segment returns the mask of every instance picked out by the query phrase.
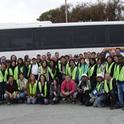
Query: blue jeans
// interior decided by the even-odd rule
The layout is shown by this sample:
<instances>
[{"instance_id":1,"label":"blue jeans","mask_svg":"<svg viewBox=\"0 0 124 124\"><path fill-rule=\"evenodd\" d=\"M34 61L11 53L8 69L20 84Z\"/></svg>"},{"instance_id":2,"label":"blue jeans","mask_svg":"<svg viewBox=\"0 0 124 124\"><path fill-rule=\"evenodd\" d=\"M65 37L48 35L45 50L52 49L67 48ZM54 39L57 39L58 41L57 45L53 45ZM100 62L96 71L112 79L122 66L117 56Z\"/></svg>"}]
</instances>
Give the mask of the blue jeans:
<instances>
[{"instance_id":1,"label":"blue jeans","mask_svg":"<svg viewBox=\"0 0 124 124\"><path fill-rule=\"evenodd\" d=\"M123 97L124 89L124 81L122 82L123 81L118 81L117 85L118 91L118 97L120 105L122 105L123 107L124 103L124 95Z\"/></svg>"},{"instance_id":2,"label":"blue jeans","mask_svg":"<svg viewBox=\"0 0 124 124\"><path fill-rule=\"evenodd\" d=\"M100 95L102 96L97 97L94 102L93 106L96 107L104 107L105 106L104 102L105 104L106 98L104 95Z\"/></svg>"}]
</instances>

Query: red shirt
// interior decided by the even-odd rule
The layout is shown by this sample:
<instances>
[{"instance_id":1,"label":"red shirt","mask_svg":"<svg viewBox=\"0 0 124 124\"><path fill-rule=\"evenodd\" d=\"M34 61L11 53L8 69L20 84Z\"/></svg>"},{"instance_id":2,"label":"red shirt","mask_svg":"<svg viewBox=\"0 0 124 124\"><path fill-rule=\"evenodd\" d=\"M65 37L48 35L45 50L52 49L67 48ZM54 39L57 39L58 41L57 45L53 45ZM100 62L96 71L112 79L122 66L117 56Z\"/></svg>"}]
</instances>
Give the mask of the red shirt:
<instances>
[{"instance_id":1,"label":"red shirt","mask_svg":"<svg viewBox=\"0 0 124 124\"><path fill-rule=\"evenodd\" d=\"M65 94L65 92L70 92L70 94L74 94L74 93L76 89L76 85L74 81L72 80L71 79L68 83L66 80L64 80L61 85L61 91L64 96Z\"/></svg>"}]
</instances>

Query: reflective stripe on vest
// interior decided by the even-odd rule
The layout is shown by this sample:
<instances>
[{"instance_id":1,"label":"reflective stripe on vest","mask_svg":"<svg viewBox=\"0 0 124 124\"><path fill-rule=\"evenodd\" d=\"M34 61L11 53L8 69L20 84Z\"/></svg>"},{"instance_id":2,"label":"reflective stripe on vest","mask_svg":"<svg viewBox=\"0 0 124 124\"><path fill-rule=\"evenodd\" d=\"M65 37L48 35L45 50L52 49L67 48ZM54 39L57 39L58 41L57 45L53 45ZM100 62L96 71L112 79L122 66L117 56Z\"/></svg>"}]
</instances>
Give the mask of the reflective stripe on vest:
<instances>
[{"instance_id":1,"label":"reflective stripe on vest","mask_svg":"<svg viewBox=\"0 0 124 124\"><path fill-rule=\"evenodd\" d=\"M35 95L37 91L37 83L34 83L33 86L30 82L29 87L29 91L30 95Z\"/></svg>"},{"instance_id":2,"label":"reflective stripe on vest","mask_svg":"<svg viewBox=\"0 0 124 124\"><path fill-rule=\"evenodd\" d=\"M96 64L91 67L89 67L88 74L88 75L90 78L93 74Z\"/></svg>"},{"instance_id":3,"label":"reflective stripe on vest","mask_svg":"<svg viewBox=\"0 0 124 124\"><path fill-rule=\"evenodd\" d=\"M70 75L71 76L74 81L76 78L77 67L74 67L73 70L70 66L69 68L68 66L67 75Z\"/></svg>"},{"instance_id":4,"label":"reflective stripe on vest","mask_svg":"<svg viewBox=\"0 0 124 124\"><path fill-rule=\"evenodd\" d=\"M103 84L98 82L96 86L96 90L99 92L101 89L102 85Z\"/></svg>"},{"instance_id":5,"label":"reflective stripe on vest","mask_svg":"<svg viewBox=\"0 0 124 124\"><path fill-rule=\"evenodd\" d=\"M113 83L112 85L113 79L113 78L109 81L109 85L106 79L104 82L104 90L107 94L108 93L113 89Z\"/></svg>"},{"instance_id":6,"label":"reflective stripe on vest","mask_svg":"<svg viewBox=\"0 0 124 124\"><path fill-rule=\"evenodd\" d=\"M110 67L108 63L106 65L106 71L107 73L111 73L111 70L114 64L114 63L113 61L110 65Z\"/></svg>"},{"instance_id":7,"label":"reflective stripe on vest","mask_svg":"<svg viewBox=\"0 0 124 124\"><path fill-rule=\"evenodd\" d=\"M57 72L56 71L56 67L53 74L51 67L50 69L50 67L48 67L48 70L53 80L55 77Z\"/></svg>"},{"instance_id":8,"label":"reflective stripe on vest","mask_svg":"<svg viewBox=\"0 0 124 124\"><path fill-rule=\"evenodd\" d=\"M19 67L17 65L14 70L14 80L18 80L19 76ZM21 73L23 73L23 67L21 67L20 70Z\"/></svg>"},{"instance_id":9,"label":"reflective stripe on vest","mask_svg":"<svg viewBox=\"0 0 124 124\"><path fill-rule=\"evenodd\" d=\"M122 81L124 81L124 65L120 70L120 66L118 66L117 69L117 73L118 77L117 80Z\"/></svg>"},{"instance_id":10,"label":"reflective stripe on vest","mask_svg":"<svg viewBox=\"0 0 124 124\"><path fill-rule=\"evenodd\" d=\"M44 89L44 97L48 96L47 95L47 90L48 92L47 86L47 82L45 82ZM38 84L38 86L41 93L42 93L42 85L40 81Z\"/></svg>"},{"instance_id":11,"label":"reflective stripe on vest","mask_svg":"<svg viewBox=\"0 0 124 124\"><path fill-rule=\"evenodd\" d=\"M4 73L4 76L1 70L0 71L0 83L5 82L7 82L7 78L8 74L7 68Z\"/></svg>"}]
</instances>

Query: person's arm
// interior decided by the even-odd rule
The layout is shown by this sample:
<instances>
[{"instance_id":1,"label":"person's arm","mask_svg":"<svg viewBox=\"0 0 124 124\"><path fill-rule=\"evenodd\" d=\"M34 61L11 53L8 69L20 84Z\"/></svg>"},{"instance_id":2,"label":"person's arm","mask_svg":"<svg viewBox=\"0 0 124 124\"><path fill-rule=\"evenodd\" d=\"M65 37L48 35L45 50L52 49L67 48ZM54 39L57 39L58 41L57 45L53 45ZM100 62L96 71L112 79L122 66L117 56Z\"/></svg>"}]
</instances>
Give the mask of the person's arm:
<instances>
[{"instance_id":1,"label":"person's arm","mask_svg":"<svg viewBox=\"0 0 124 124\"><path fill-rule=\"evenodd\" d=\"M70 92L69 93L69 94L73 94L74 93L76 89L76 85L74 81L73 81L71 85L72 88Z\"/></svg>"},{"instance_id":2,"label":"person's arm","mask_svg":"<svg viewBox=\"0 0 124 124\"><path fill-rule=\"evenodd\" d=\"M65 81L63 81L61 85L61 92L64 96L65 94Z\"/></svg>"}]
</instances>

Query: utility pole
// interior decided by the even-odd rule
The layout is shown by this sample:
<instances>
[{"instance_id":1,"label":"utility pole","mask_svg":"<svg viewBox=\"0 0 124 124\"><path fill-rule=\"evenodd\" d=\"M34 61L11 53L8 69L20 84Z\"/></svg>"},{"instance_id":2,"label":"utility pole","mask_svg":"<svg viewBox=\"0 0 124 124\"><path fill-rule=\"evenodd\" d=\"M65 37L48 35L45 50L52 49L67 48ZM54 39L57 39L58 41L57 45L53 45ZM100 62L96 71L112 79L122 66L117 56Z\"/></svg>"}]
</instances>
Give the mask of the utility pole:
<instances>
[{"instance_id":1,"label":"utility pole","mask_svg":"<svg viewBox=\"0 0 124 124\"><path fill-rule=\"evenodd\" d=\"M67 0L65 0L65 18L66 24L68 21L68 11Z\"/></svg>"}]
</instances>

